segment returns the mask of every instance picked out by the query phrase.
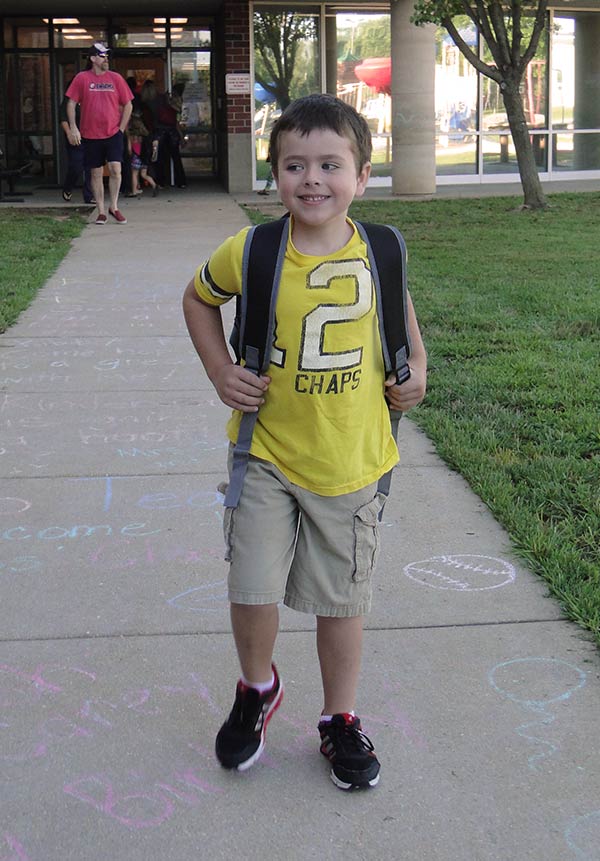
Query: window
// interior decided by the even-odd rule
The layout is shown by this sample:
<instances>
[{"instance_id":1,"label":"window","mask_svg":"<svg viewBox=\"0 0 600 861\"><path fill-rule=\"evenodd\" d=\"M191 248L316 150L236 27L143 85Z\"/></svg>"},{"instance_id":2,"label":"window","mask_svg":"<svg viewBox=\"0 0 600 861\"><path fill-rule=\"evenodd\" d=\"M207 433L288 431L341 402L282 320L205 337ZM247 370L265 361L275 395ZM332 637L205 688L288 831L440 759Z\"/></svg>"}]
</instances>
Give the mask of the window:
<instances>
[{"instance_id":1,"label":"window","mask_svg":"<svg viewBox=\"0 0 600 861\"><path fill-rule=\"evenodd\" d=\"M40 18L7 18L4 22L4 43L6 48L13 48L36 49L48 48L49 44L49 37L48 20L44 20Z\"/></svg>"},{"instance_id":2,"label":"window","mask_svg":"<svg viewBox=\"0 0 600 861\"><path fill-rule=\"evenodd\" d=\"M438 26L436 33L435 106L436 141L436 171L438 175L467 175L477 173L478 75L474 68L463 56L445 29ZM457 20L459 31L464 41L476 52L478 43L476 28L465 17Z\"/></svg>"},{"instance_id":3,"label":"window","mask_svg":"<svg viewBox=\"0 0 600 861\"><path fill-rule=\"evenodd\" d=\"M132 17L130 18L116 18L113 23L114 47L119 48L153 48L166 46L167 40L166 32L167 28L164 18L145 17L145 18Z\"/></svg>"},{"instance_id":4,"label":"window","mask_svg":"<svg viewBox=\"0 0 600 861\"><path fill-rule=\"evenodd\" d=\"M328 52L327 88L341 99L349 103L365 117L371 129L373 145L371 177L386 177L391 175L391 39L389 14L378 11L370 12L361 8L360 12L332 12L327 20L335 23L335 56ZM327 31L328 38L334 27L330 24ZM335 59L335 71L330 67ZM330 82L335 79L335 90Z\"/></svg>"},{"instance_id":5,"label":"window","mask_svg":"<svg viewBox=\"0 0 600 861\"><path fill-rule=\"evenodd\" d=\"M107 43L106 21L101 18L55 18L51 20L54 46L58 48L82 48L87 49L96 41Z\"/></svg>"},{"instance_id":6,"label":"window","mask_svg":"<svg viewBox=\"0 0 600 861\"><path fill-rule=\"evenodd\" d=\"M270 131L275 120L294 98L321 90L319 54L319 10L315 7L304 7L301 12L287 7L255 6L253 23L255 87L254 85L255 107L256 170L257 179L264 179L270 174L270 167L266 161Z\"/></svg>"}]
</instances>

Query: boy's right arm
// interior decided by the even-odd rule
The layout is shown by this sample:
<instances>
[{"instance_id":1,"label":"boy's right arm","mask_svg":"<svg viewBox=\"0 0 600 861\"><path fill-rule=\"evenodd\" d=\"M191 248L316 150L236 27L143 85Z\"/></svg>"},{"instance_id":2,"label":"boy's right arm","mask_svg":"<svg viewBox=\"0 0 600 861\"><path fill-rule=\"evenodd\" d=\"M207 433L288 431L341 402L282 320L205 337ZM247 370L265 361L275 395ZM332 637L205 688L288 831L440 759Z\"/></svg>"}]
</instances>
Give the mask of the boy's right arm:
<instances>
[{"instance_id":1,"label":"boy's right arm","mask_svg":"<svg viewBox=\"0 0 600 861\"><path fill-rule=\"evenodd\" d=\"M264 396L271 379L267 376L257 377L249 371L233 362L225 339L220 308L206 304L199 297L192 279L186 288L183 299L184 316L192 342L219 397L227 406L245 412L256 412L264 400Z\"/></svg>"}]
</instances>

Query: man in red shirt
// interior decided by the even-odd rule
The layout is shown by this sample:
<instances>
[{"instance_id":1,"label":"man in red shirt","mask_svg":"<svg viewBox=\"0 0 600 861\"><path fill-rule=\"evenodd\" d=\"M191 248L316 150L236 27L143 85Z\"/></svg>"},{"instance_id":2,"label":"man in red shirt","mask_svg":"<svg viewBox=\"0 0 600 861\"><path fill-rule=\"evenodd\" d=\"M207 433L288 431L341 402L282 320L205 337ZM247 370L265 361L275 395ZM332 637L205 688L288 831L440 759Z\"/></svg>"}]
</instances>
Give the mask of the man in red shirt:
<instances>
[{"instance_id":1,"label":"man in red shirt","mask_svg":"<svg viewBox=\"0 0 600 861\"><path fill-rule=\"evenodd\" d=\"M109 175L109 191L110 203L108 212L120 224L126 224L126 218L118 208L118 198L121 182L121 165L124 147L124 135L132 110L132 93L122 76L109 70L109 49L98 41L89 49L91 68L76 75L67 90L67 114L69 125L68 141L74 146L84 143L84 166L90 172L92 189L98 206L97 224L105 224L107 219L104 204L104 189L103 176L104 164L108 163ZM81 130L76 127L75 112L77 103L81 110L80 122Z\"/></svg>"}]
</instances>

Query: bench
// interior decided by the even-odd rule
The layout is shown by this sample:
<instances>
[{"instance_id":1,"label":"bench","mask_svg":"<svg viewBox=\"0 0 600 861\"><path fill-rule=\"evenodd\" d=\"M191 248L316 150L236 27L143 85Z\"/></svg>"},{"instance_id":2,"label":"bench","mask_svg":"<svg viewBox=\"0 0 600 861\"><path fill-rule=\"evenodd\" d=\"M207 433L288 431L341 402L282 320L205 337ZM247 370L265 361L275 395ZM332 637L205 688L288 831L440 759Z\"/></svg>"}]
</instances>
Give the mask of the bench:
<instances>
[{"instance_id":1,"label":"bench","mask_svg":"<svg viewBox=\"0 0 600 861\"><path fill-rule=\"evenodd\" d=\"M30 169L32 161L25 163L17 168L8 168L0 167L0 202L7 200L14 202L24 202L22 197L18 196L20 194L31 194L31 192L25 192L17 193L15 190L15 183L17 179ZM3 192L3 184L6 179L8 186L8 191ZM0 158L4 155L0 149Z\"/></svg>"}]
</instances>

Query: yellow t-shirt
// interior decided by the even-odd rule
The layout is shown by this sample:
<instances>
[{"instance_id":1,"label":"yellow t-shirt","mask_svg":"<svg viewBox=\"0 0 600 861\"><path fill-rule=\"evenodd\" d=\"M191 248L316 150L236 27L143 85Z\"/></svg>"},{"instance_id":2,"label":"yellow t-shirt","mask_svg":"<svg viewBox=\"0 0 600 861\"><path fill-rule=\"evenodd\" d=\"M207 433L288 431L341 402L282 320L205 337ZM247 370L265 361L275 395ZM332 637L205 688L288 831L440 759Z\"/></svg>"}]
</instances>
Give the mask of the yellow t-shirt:
<instances>
[{"instance_id":1,"label":"yellow t-shirt","mask_svg":"<svg viewBox=\"0 0 600 861\"><path fill-rule=\"evenodd\" d=\"M277 297L275 338L268 373L272 380L257 418L250 453L276 465L293 483L323 496L334 496L352 492L376 481L398 462L398 452L391 430L388 407L384 397L384 369L376 309L375 294L365 245L353 224L354 232L347 245L326 258L299 253L289 238ZM217 307L241 292L242 254L248 227L226 240L196 272L195 286L201 300ZM230 440L235 443L242 414L235 410L226 428Z\"/></svg>"}]
</instances>

